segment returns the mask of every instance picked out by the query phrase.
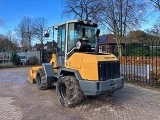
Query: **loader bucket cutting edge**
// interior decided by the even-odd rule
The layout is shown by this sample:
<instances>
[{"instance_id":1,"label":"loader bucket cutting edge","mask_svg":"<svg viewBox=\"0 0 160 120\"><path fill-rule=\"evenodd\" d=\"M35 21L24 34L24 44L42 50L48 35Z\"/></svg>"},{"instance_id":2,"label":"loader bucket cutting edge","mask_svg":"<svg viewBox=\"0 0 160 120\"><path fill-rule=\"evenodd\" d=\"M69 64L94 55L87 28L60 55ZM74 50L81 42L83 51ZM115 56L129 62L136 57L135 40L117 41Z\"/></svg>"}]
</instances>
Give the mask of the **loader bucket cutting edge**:
<instances>
[{"instance_id":1,"label":"loader bucket cutting edge","mask_svg":"<svg viewBox=\"0 0 160 120\"><path fill-rule=\"evenodd\" d=\"M36 74L39 68L42 68L42 66L33 66L35 67L30 67L29 70L28 75L28 79L31 83L35 83L36 81Z\"/></svg>"}]
</instances>

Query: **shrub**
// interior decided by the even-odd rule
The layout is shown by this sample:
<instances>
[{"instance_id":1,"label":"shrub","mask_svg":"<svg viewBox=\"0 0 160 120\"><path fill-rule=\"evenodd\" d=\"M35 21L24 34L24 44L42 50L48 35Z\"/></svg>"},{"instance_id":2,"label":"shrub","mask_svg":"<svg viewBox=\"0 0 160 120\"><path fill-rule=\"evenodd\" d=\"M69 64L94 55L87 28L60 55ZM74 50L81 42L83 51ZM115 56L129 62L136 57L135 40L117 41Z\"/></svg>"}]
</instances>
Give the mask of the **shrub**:
<instances>
[{"instance_id":1,"label":"shrub","mask_svg":"<svg viewBox=\"0 0 160 120\"><path fill-rule=\"evenodd\" d=\"M137 47L135 48L131 51L130 55L135 56L149 56L149 50L145 47Z\"/></svg>"},{"instance_id":2,"label":"shrub","mask_svg":"<svg viewBox=\"0 0 160 120\"><path fill-rule=\"evenodd\" d=\"M160 56L160 48L159 47L153 48L151 46L150 51L150 56Z\"/></svg>"},{"instance_id":3,"label":"shrub","mask_svg":"<svg viewBox=\"0 0 160 120\"><path fill-rule=\"evenodd\" d=\"M160 56L160 49L159 45L150 44L136 43L128 43L130 44L126 44L125 49L122 54L124 56Z\"/></svg>"},{"instance_id":4,"label":"shrub","mask_svg":"<svg viewBox=\"0 0 160 120\"><path fill-rule=\"evenodd\" d=\"M12 63L16 66L20 65L20 58L15 51L13 53L12 51L11 58L12 59L10 59Z\"/></svg>"},{"instance_id":5,"label":"shrub","mask_svg":"<svg viewBox=\"0 0 160 120\"><path fill-rule=\"evenodd\" d=\"M27 65L38 65L39 63L39 59L35 56L31 56L27 61Z\"/></svg>"},{"instance_id":6,"label":"shrub","mask_svg":"<svg viewBox=\"0 0 160 120\"><path fill-rule=\"evenodd\" d=\"M156 69L158 70L154 70L150 72L150 74L151 80L155 81L160 82L160 69Z\"/></svg>"},{"instance_id":7,"label":"shrub","mask_svg":"<svg viewBox=\"0 0 160 120\"><path fill-rule=\"evenodd\" d=\"M16 66L11 62L6 62L8 63L0 63L0 69L7 68L12 68Z\"/></svg>"},{"instance_id":8,"label":"shrub","mask_svg":"<svg viewBox=\"0 0 160 120\"><path fill-rule=\"evenodd\" d=\"M131 56L133 53L134 52L136 51L134 50L138 48L142 45L139 43L128 43L130 44L126 44L126 48L125 51L123 51L122 55L127 56Z\"/></svg>"}]
</instances>

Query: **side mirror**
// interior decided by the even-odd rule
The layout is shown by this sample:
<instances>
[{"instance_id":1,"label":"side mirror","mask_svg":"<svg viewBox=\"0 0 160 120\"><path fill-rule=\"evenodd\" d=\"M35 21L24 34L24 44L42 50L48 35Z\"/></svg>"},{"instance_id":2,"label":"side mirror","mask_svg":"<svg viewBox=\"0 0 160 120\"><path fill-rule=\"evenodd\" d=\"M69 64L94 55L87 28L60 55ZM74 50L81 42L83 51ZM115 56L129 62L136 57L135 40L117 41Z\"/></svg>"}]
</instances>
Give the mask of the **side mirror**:
<instances>
[{"instance_id":1,"label":"side mirror","mask_svg":"<svg viewBox=\"0 0 160 120\"><path fill-rule=\"evenodd\" d=\"M96 34L96 36L99 36L100 32L100 29L97 29Z\"/></svg>"},{"instance_id":2,"label":"side mirror","mask_svg":"<svg viewBox=\"0 0 160 120\"><path fill-rule=\"evenodd\" d=\"M48 29L44 31L44 37L49 37L50 31Z\"/></svg>"}]
</instances>

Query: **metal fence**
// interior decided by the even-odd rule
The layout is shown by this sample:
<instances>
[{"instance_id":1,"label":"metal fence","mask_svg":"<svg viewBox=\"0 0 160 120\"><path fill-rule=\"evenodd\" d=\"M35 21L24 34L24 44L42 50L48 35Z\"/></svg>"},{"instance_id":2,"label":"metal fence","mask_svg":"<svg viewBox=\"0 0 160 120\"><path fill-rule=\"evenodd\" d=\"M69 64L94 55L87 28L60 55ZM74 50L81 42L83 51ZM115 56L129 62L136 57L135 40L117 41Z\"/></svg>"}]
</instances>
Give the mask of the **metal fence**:
<instances>
[{"instance_id":1,"label":"metal fence","mask_svg":"<svg viewBox=\"0 0 160 120\"><path fill-rule=\"evenodd\" d=\"M128 43L122 46L121 47L121 55L119 58L121 65L121 75L124 76L125 80L131 82L148 85L159 87L160 87L160 42L153 42L151 43ZM109 45L111 46L107 48L109 49L112 48L110 51L118 57L118 51L120 51L117 47L116 45Z\"/></svg>"},{"instance_id":2,"label":"metal fence","mask_svg":"<svg viewBox=\"0 0 160 120\"><path fill-rule=\"evenodd\" d=\"M0 63L3 63L11 61L10 60L10 55L11 57L10 52L0 52Z\"/></svg>"}]
</instances>

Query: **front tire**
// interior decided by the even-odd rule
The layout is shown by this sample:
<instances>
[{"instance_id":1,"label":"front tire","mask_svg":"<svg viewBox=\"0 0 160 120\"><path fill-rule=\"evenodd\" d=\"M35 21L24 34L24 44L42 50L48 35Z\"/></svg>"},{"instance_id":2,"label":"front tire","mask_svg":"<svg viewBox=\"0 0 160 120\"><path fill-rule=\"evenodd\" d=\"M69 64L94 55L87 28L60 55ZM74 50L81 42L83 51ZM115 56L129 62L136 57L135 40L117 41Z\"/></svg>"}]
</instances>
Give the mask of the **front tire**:
<instances>
[{"instance_id":1,"label":"front tire","mask_svg":"<svg viewBox=\"0 0 160 120\"><path fill-rule=\"evenodd\" d=\"M43 90L44 90L48 88L48 86L46 82L46 78L44 68L39 68L39 70L37 72L36 81L38 89Z\"/></svg>"},{"instance_id":2,"label":"front tire","mask_svg":"<svg viewBox=\"0 0 160 120\"><path fill-rule=\"evenodd\" d=\"M56 92L57 96L59 101L63 107L70 107L74 106L78 104L83 100L84 96L83 92L81 90L77 79L73 76L66 76L59 78L59 80L57 81Z\"/></svg>"}]
</instances>

